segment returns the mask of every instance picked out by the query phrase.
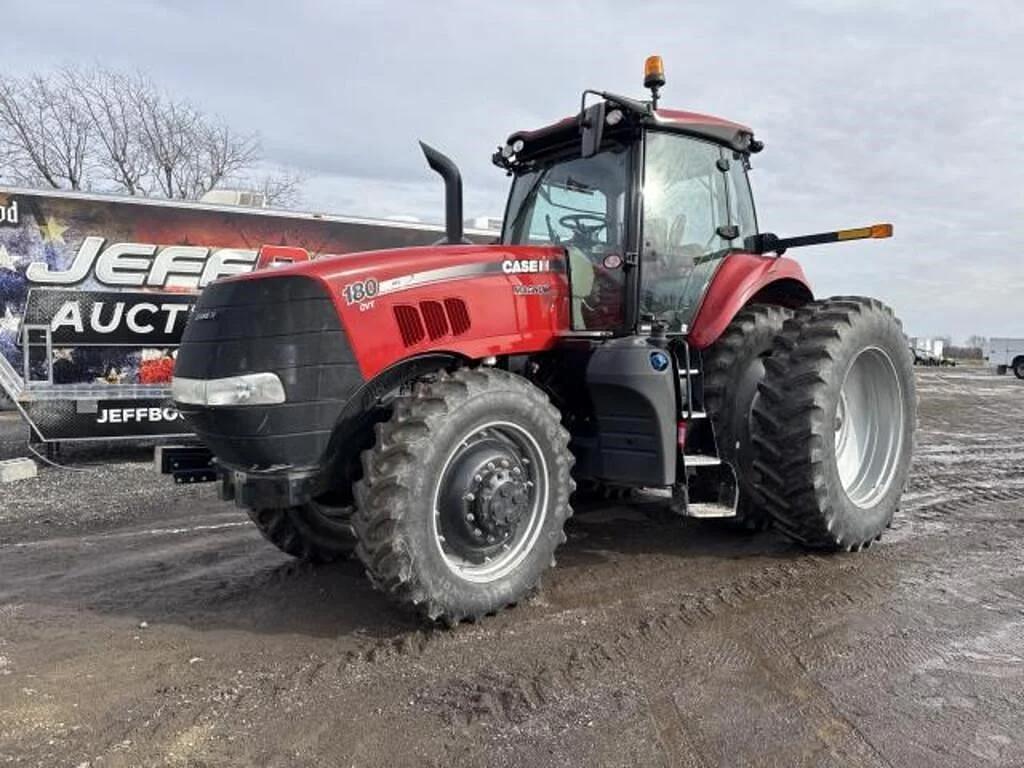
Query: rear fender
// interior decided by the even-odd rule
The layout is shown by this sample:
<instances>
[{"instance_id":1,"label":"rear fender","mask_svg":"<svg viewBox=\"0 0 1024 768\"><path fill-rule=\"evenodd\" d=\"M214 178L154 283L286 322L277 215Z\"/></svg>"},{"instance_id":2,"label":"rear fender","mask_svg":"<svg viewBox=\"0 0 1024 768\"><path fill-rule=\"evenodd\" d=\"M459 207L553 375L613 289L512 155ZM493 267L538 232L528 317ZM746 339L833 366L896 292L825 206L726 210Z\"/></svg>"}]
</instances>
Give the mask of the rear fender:
<instances>
[{"instance_id":1,"label":"rear fender","mask_svg":"<svg viewBox=\"0 0 1024 768\"><path fill-rule=\"evenodd\" d=\"M689 340L694 347L702 349L714 343L741 309L751 303L767 303L796 307L813 300L813 294L802 269L796 261L785 257L771 257L737 252L727 257L714 276L691 326Z\"/></svg>"}]
</instances>

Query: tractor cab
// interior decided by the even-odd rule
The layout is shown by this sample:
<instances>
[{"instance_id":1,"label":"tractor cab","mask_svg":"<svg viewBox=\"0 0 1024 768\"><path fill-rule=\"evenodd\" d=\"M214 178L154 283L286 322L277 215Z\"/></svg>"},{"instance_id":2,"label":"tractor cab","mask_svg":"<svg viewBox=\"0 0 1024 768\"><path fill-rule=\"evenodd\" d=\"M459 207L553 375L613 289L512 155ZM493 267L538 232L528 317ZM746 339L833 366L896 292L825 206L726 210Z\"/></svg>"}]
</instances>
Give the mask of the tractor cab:
<instances>
[{"instance_id":1,"label":"tractor cab","mask_svg":"<svg viewBox=\"0 0 1024 768\"><path fill-rule=\"evenodd\" d=\"M568 256L572 301L571 330L585 334L624 335L660 326L668 334L686 334L716 271L729 253L753 250L757 241L757 223L747 175L750 154L761 148L749 128L714 117L688 112L656 109L653 104L601 92L601 102L581 109L580 115L537 130L513 133L493 159L513 176L501 242L508 245L550 244L564 247Z\"/></svg>"}]
</instances>

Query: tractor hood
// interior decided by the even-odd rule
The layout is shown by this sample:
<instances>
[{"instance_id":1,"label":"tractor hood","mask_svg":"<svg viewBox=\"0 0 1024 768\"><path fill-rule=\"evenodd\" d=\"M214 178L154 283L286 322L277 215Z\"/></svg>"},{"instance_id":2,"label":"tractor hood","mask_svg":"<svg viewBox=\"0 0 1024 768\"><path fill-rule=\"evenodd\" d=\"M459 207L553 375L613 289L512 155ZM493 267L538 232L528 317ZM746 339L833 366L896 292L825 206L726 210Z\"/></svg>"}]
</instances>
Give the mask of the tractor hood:
<instances>
[{"instance_id":1,"label":"tractor hood","mask_svg":"<svg viewBox=\"0 0 1024 768\"><path fill-rule=\"evenodd\" d=\"M221 281L225 285L303 277L315 281L332 302L347 333L363 374L368 380L388 366L411 355L442 351L457 353L471 359L545 349L569 326L569 292L565 250L557 246L447 245L386 250L323 257L313 261L271 268Z\"/></svg>"},{"instance_id":2,"label":"tractor hood","mask_svg":"<svg viewBox=\"0 0 1024 768\"><path fill-rule=\"evenodd\" d=\"M482 360L488 357L548 350L568 327L569 299L565 253L562 248L485 245L445 245L332 256L298 264L269 268L215 282L203 291L186 327L178 353L173 388L175 401L198 435L224 466L236 469L286 466L320 476L334 424L357 416L409 366L437 365L439 360ZM299 503L290 497L280 503Z\"/></svg>"}]
</instances>

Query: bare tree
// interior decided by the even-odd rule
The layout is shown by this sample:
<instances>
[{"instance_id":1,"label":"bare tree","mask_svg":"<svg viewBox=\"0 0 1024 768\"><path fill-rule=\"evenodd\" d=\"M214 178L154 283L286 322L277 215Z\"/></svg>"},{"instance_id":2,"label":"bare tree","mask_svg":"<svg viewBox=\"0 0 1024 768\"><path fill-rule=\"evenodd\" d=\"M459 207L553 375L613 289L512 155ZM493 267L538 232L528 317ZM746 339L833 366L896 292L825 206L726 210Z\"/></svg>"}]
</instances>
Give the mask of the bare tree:
<instances>
[{"instance_id":1,"label":"bare tree","mask_svg":"<svg viewBox=\"0 0 1024 768\"><path fill-rule=\"evenodd\" d=\"M141 139L141 116L136 106L143 93L152 90L151 84L144 79L100 69L85 72L69 68L62 71L61 75L68 97L75 99L91 123L96 141L95 148L98 158L97 166L109 181L129 195L144 195L148 193L148 177L150 173L150 162Z\"/></svg>"},{"instance_id":2,"label":"bare tree","mask_svg":"<svg viewBox=\"0 0 1024 768\"><path fill-rule=\"evenodd\" d=\"M176 197L195 199L218 186L226 180L252 167L259 159L259 145L256 137L236 134L225 126L200 122L188 137L191 143L190 150L174 170L173 177Z\"/></svg>"},{"instance_id":3,"label":"bare tree","mask_svg":"<svg viewBox=\"0 0 1024 768\"><path fill-rule=\"evenodd\" d=\"M67 98L61 83L53 78L36 75L24 80L5 78L0 81L0 129L2 133L0 153L11 176L20 183L58 188L67 187L77 190L85 186L90 160L92 125L87 115L83 113L77 100Z\"/></svg>"},{"instance_id":4,"label":"bare tree","mask_svg":"<svg viewBox=\"0 0 1024 768\"><path fill-rule=\"evenodd\" d=\"M288 171L281 171L276 173L268 174L255 180L242 180L238 184L261 194L267 207L284 208L295 207L301 200L301 189L304 179L300 174Z\"/></svg>"},{"instance_id":5,"label":"bare tree","mask_svg":"<svg viewBox=\"0 0 1024 768\"><path fill-rule=\"evenodd\" d=\"M257 135L239 133L207 115L191 104L164 93L143 75L132 76L101 69L84 70L68 68L53 76L34 76L21 80L0 75L0 174L24 185L77 189L96 187L136 195L152 195L181 199L198 199L209 191L230 182L248 178L262 157ZM243 186L261 192L275 205L286 205L298 198L299 176L283 174L255 181L242 181Z\"/></svg>"}]
</instances>

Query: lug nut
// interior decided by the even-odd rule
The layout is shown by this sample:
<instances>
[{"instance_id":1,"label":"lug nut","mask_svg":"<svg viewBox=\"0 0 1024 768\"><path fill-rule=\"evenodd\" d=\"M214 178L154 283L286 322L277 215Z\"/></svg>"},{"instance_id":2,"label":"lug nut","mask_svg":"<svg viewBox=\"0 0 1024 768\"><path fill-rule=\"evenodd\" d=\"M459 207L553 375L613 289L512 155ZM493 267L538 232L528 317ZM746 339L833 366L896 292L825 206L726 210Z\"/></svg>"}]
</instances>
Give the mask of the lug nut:
<instances>
[{"instance_id":1,"label":"lug nut","mask_svg":"<svg viewBox=\"0 0 1024 768\"><path fill-rule=\"evenodd\" d=\"M472 513L467 513L466 516L466 520L469 522L474 522L475 520L475 515Z\"/></svg>"},{"instance_id":2,"label":"lug nut","mask_svg":"<svg viewBox=\"0 0 1024 768\"><path fill-rule=\"evenodd\" d=\"M494 471L496 465L492 462L488 462L487 467L488 471Z\"/></svg>"},{"instance_id":3,"label":"lug nut","mask_svg":"<svg viewBox=\"0 0 1024 768\"><path fill-rule=\"evenodd\" d=\"M475 536L479 538L483 536L483 533L481 529L477 528L475 528L473 532Z\"/></svg>"},{"instance_id":4,"label":"lug nut","mask_svg":"<svg viewBox=\"0 0 1024 768\"><path fill-rule=\"evenodd\" d=\"M474 476L474 480L476 483L480 483L484 480L483 479L482 475L478 474Z\"/></svg>"},{"instance_id":5,"label":"lug nut","mask_svg":"<svg viewBox=\"0 0 1024 768\"><path fill-rule=\"evenodd\" d=\"M469 502L473 502L475 499L475 495L471 492L464 494L464 501Z\"/></svg>"},{"instance_id":6,"label":"lug nut","mask_svg":"<svg viewBox=\"0 0 1024 768\"><path fill-rule=\"evenodd\" d=\"M507 468L510 466L510 462L506 459L502 459L501 462L501 466L505 468Z\"/></svg>"},{"instance_id":7,"label":"lug nut","mask_svg":"<svg viewBox=\"0 0 1024 768\"><path fill-rule=\"evenodd\" d=\"M512 470L512 474L516 476L518 476L522 474L522 470L518 467L514 467Z\"/></svg>"}]
</instances>

